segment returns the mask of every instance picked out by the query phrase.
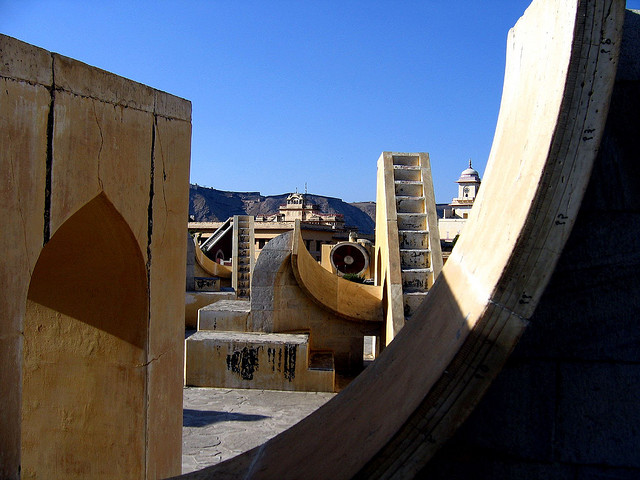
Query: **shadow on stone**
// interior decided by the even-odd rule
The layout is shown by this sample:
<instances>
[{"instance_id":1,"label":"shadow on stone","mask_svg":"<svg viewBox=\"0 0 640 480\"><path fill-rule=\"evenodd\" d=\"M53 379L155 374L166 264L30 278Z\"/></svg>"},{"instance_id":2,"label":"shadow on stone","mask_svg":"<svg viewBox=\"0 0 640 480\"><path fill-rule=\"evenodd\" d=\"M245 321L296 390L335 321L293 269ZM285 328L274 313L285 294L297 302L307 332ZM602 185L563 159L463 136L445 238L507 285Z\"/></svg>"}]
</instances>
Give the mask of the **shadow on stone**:
<instances>
[{"instance_id":1,"label":"shadow on stone","mask_svg":"<svg viewBox=\"0 0 640 480\"><path fill-rule=\"evenodd\" d=\"M221 422L230 421L250 422L263 420L271 417L263 415L257 415L225 412L210 410L205 410L183 409L183 427L201 427Z\"/></svg>"}]
</instances>

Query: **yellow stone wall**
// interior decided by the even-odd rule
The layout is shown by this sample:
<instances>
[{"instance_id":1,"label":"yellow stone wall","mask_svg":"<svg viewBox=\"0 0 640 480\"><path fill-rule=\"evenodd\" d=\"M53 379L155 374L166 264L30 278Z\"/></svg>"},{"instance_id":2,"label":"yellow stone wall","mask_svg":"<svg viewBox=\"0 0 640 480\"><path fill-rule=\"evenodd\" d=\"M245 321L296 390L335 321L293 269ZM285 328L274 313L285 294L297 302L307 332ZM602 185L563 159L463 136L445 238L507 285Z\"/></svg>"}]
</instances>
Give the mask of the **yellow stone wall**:
<instances>
[{"instance_id":1,"label":"yellow stone wall","mask_svg":"<svg viewBox=\"0 0 640 480\"><path fill-rule=\"evenodd\" d=\"M399 250L398 231L393 178L392 157L389 152L383 152L378 159L377 168L376 217L376 236L375 253L376 271L375 285L383 287L383 296L386 300L385 337L383 344L389 344L404 325L404 310L402 292L401 263Z\"/></svg>"},{"instance_id":2,"label":"yellow stone wall","mask_svg":"<svg viewBox=\"0 0 640 480\"><path fill-rule=\"evenodd\" d=\"M191 103L98 69L0 35L0 167L5 174L0 180L0 216L3 226L0 243L4 256L0 277L0 399L0 478L25 478L157 478L180 474L185 255L184 231L187 222Z\"/></svg>"}]
</instances>

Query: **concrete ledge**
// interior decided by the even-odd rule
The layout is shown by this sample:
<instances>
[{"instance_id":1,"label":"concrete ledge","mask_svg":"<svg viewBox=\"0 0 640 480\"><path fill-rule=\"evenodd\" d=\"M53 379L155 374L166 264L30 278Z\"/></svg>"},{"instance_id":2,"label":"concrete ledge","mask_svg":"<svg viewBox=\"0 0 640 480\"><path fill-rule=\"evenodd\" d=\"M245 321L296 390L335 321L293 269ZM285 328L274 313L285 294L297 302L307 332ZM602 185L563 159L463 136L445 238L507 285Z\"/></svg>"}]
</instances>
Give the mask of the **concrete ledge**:
<instances>
[{"instance_id":1,"label":"concrete ledge","mask_svg":"<svg viewBox=\"0 0 640 480\"><path fill-rule=\"evenodd\" d=\"M52 83L52 56L48 51L28 44L14 38L2 35L0 38L0 76L40 84L46 87L50 87Z\"/></svg>"},{"instance_id":2,"label":"concrete ledge","mask_svg":"<svg viewBox=\"0 0 640 480\"><path fill-rule=\"evenodd\" d=\"M221 332L199 331L189 337L189 340L198 340L221 341L227 342L257 345L267 344L279 344L306 345L308 342L308 334L265 333L247 332L219 331Z\"/></svg>"},{"instance_id":3,"label":"concrete ledge","mask_svg":"<svg viewBox=\"0 0 640 480\"><path fill-rule=\"evenodd\" d=\"M98 68L59 54L53 54L56 87L78 95L97 99L107 103L129 107L148 112L154 112L154 89Z\"/></svg>"},{"instance_id":4,"label":"concrete ledge","mask_svg":"<svg viewBox=\"0 0 640 480\"><path fill-rule=\"evenodd\" d=\"M223 300L202 308L198 312L198 330L207 331L217 330L220 331L226 331L245 332L247 328L247 321L251 311L250 301L244 300Z\"/></svg>"},{"instance_id":5,"label":"concrete ledge","mask_svg":"<svg viewBox=\"0 0 640 480\"><path fill-rule=\"evenodd\" d=\"M223 290L219 292L186 292L185 297L185 327L188 329L196 329L198 320L198 310L221 300L235 300L236 296L235 292L231 290Z\"/></svg>"}]
</instances>

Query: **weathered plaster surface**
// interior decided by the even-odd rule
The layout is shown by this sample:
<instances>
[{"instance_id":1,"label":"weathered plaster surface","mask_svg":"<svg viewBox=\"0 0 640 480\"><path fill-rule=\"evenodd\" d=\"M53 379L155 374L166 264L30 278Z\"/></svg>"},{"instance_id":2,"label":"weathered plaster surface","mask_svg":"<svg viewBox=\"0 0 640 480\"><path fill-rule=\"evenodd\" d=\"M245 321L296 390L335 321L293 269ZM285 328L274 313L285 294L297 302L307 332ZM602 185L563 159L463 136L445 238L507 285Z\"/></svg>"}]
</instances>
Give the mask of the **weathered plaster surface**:
<instances>
[{"instance_id":1,"label":"weathered plaster surface","mask_svg":"<svg viewBox=\"0 0 640 480\"><path fill-rule=\"evenodd\" d=\"M153 478L180 473L183 330L184 328L185 231L190 153L190 102L95 68L0 35L0 165L5 175L0 180L0 217L4 220L0 240L6 258L0 271L0 478L15 478L22 467L23 475L44 470L52 478L120 477L123 471L132 478ZM143 311L139 310L133 323L121 315L100 316L142 288ZM127 444L131 454L114 461L90 439L94 428L101 441ZM60 281L50 286L56 292L53 308L38 305L37 285L47 285L57 272L67 272ZM137 276L129 274L118 278L113 266L118 263L102 261L116 253L140 274L138 288L128 282ZM112 414L98 415L100 403L92 400L110 391L119 399ZM74 302L80 311L61 312L60 299L77 297L84 291L85 302ZM61 385L74 386L50 396L42 382L57 378ZM34 335L33 328L60 334L58 342L44 343L53 349L39 348L47 335ZM21 442L21 408L27 408L30 431ZM65 450L85 452L82 461L62 460ZM31 285L30 301L26 301L32 274L38 261L38 282ZM48 418L53 437L37 433ZM98 435L101 417L113 434ZM119 235L103 228L111 222L122 226ZM111 361L92 363L102 351ZM56 415L39 416L51 406ZM86 435L72 433L82 424ZM32 450L29 434L39 442ZM82 316L93 312L93 322ZM129 393L116 395L121 386ZM83 217L89 204L90 218Z\"/></svg>"}]
</instances>

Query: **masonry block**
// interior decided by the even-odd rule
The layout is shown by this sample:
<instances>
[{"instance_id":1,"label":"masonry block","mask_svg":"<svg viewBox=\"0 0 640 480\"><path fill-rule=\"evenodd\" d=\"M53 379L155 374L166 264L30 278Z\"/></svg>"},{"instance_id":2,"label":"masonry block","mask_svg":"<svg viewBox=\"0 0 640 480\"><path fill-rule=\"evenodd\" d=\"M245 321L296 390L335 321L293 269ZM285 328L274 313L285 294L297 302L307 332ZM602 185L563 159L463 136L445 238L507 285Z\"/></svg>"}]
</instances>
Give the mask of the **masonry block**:
<instances>
[{"instance_id":1,"label":"masonry block","mask_svg":"<svg viewBox=\"0 0 640 480\"><path fill-rule=\"evenodd\" d=\"M222 290L218 292L203 292L187 291L185 295L185 329L197 329L198 313L199 309L219 301L226 300L236 300L236 294L232 289Z\"/></svg>"},{"instance_id":2,"label":"masonry block","mask_svg":"<svg viewBox=\"0 0 640 480\"><path fill-rule=\"evenodd\" d=\"M54 54L0 34L0 168L5 173L0 180L0 216L4 220L0 243L4 254L0 276L2 320L0 324L0 478L158 478L180 474L182 371L184 317L185 251L191 124L190 102L55 53Z\"/></svg>"},{"instance_id":3,"label":"masonry block","mask_svg":"<svg viewBox=\"0 0 640 480\"><path fill-rule=\"evenodd\" d=\"M250 302L245 300L223 300L202 308L198 312L198 330L208 330L244 332L247 328L247 323L250 312Z\"/></svg>"},{"instance_id":4,"label":"masonry block","mask_svg":"<svg viewBox=\"0 0 640 480\"><path fill-rule=\"evenodd\" d=\"M254 388L297 391L333 391L334 371L317 369L309 372L308 334L278 334L219 332L200 331L186 339L186 364L185 383L192 386L236 388Z\"/></svg>"}]
</instances>

